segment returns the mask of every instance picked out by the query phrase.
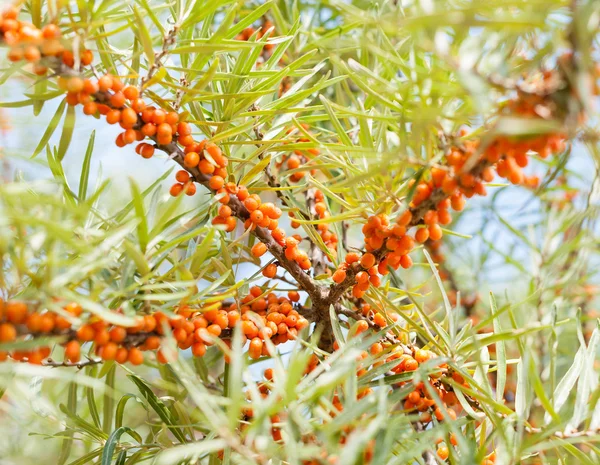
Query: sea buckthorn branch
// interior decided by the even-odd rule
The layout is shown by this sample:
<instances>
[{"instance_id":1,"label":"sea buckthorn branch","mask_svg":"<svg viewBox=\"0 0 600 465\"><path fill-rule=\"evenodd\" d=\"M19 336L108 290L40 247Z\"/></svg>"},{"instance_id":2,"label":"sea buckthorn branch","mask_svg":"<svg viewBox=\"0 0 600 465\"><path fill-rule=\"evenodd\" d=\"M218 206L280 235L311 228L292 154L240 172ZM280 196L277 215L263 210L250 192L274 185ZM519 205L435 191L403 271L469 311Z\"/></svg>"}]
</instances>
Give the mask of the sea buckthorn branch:
<instances>
[{"instance_id":1,"label":"sea buckthorn branch","mask_svg":"<svg viewBox=\"0 0 600 465\"><path fill-rule=\"evenodd\" d=\"M155 142L154 146L144 143L138 145L138 153L147 158L151 157L156 149L163 151L184 168L192 177L179 173L179 177L183 182L172 187L171 193L178 194L185 189L186 194L193 195L196 189L191 180L200 183L222 195L221 200L231 210L223 212L225 216L219 216L221 224L226 224L228 230L232 230L236 223L229 220L231 215L246 221L251 217L250 212L235 193L239 188L231 185L230 192L225 189L223 176L208 174L214 172L224 175L227 161L216 146L209 146L208 150L213 152L210 159L214 162L217 157L221 161L213 164L199 156L194 150L202 151L209 144L193 142L188 123L175 127L179 115L158 111L152 113L140 97L140 91L130 86L125 90L118 79L107 76L99 78L97 83L79 78L79 73L73 69L75 61L72 52L65 49L57 39L61 31L54 25L47 26L41 31L17 20L18 10L12 7L3 14L3 38L11 47L10 57L13 62L23 58L36 63L43 59L46 66L51 66L59 80L59 84L67 93L67 102L71 105L82 104L84 113L90 115L100 113L106 115L108 124L120 123L125 130L117 139L117 145L121 146L148 138ZM313 281L304 270L310 268L309 260L299 261L289 260L285 257L282 239L277 243L268 228L255 224L259 221L247 225L255 227L253 234L266 245L268 249L283 267L299 282L301 286L317 302L321 295ZM165 38L162 51L157 54L154 65L149 71L150 77L166 54L176 35L178 29L175 25ZM82 51L81 66L90 66L93 57L90 51ZM21 45L20 37L33 37L31 45ZM48 67L40 65L39 74L47 73ZM185 153L176 143L186 146ZM282 231L278 228L278 235L282 236ZM126 100L130 101L131 105L126 105Z\"/></svg>"},{"instance_id":2,"label":"sea buckthorn branch","mask_svg":"<svg viewBox=\"0 0 600 465\"><path fill-rule=\"evenodd\" d=\"M155 149L162 151L185 169L177 173L177 182L170 191L176 196L184 190L189 196L195 192L194 180L220 195L219 216L212 222L225 225L230 232L235 226L235 218L242 219L264 246L252 251L259 256L268 250L278 262L269 266L268 275L273 278L279 265L285 268L311 298L315 320L323 329L322 347L332 348L333 338L329 308L340 300L351 285L355 299L360 299L370 285L378 286L388 266L408 268L413 264L408 254L414 246L414 241L439 240L442 234L439 224L447 224L452 220L446 209L451 205L456 210L462 209L465 196L486 193L481 181L489 181L491 166L497 166L498 174L509 178L516 184L524 181L520 167L526 163L525 149L532 148L545 157L560 144L544 139L523 149L517 142L498 138L485 146L473 141L457 144L446 155L448 166L431 168L431 180L419 183L414 189L414 195L408 209L399 216L394 227L389 227L389 219L380 215L371 217L364 229L367 252L361 255L348 253L345 262L333 275L335 284L329 288L317 284L306 272L311 266L310 259L294 251L298 240L288 237L277 227L271 228L272 221L260 209L260 197L252 198L244 187L229 183L225 186L227 160L218 147L206 141L194 142L188 123L179 121L179 115L147 107L136 88L124 88L118 79L107 76L100 77L97 83L80 79L73 69L74 60L64 49L50 55L59 76L59 85L67 91L69 105L83 104L85 114L104 114L110 124L120 123L125 130L116 141L119 146L148 138L156 144L140 143L136 151L146 158L152 157ZM534 115L540 105L539 101L530 102L529 96L524 102L517 100L507 107L518 114ZM323 219L329 215L322 193L315 191L314 213ZM310 151L292 154L287 162L288 169L296 169L303 160L319 153ZM322 222L317 228L327 246L335 250L337 239ZM167 54L169 43L167 36L155 64ZM426 226L417 230L414 238L406 233L408 228ZM305 173L298 171L290 179L296 183ZM83 66L92 63L89 53L84 55ZM257 138L262 139L259 127L254 127ZM48 32L56 36L56 31L50 28ZM174 40L175 28L169 33ZM318 247L311 243L313 252ZM269 227L263 222L268 219ZM553 74L544 77L551 79Z\"/></svg>"},{"instance_id":3,"label":"sea buckthorn branch","mask_svg":"<svg viewBox=\"0 0 600 465\"><path fill-rule=\"evenodd\" d=\"M56 368L61 367L74 368L81 369L88 366L98 365L105 361L101 359L96 359L88 358L84 361L72 362L66 360L60 361L56 361L49 357L42 362L43 367L44 366Z\"/></svg>"},{"instance_id":4,"label":"sea buckthorn branch","mask_svg":"<svg viewBox=\"0 0 600 465\"><path fill-rule=\"evenodd\" d=\"M495 170L499 176L507 178L514 184L538 185L538 177L525 177L521 169L528 164L527 152L531 150L538 153L541 158L546 158L552 153L562 152L565 147L565 135L561 133L548 134L519 140L492 134L488 139L474 139L454 144L444 153L447 165L443 167L432 167L429 174L430 179L420 180L414 188L408 209L397 216L395 225L391 225L387 216L382 214L370 217L364 228L366 251L361 257L357 254L348 254L345 261L333 275L334 285L331 286L329 295L332 300L338 300L352 286L354 297L360 298L371 284L377 286L378 274L386 274L388 265L395 269L399 267L408 268L413 264L409 254L416 242L438 241L444 234L440 226L449 224L453 219L447 210L451 207L458 212L464 208L465 198L475 195L486 195L484 183L492 181ZM505 114L515 114L531 118L538 118L539 107L544 105L558 112L552 95L542 97L520 94L508 103ZM562 122L568 122L570 116L561 114ZM543 79L552 79L553 73L545 73ZM410 228L416 228L414 236L407 234Z\"/></svg>"},{"instance_id":5,"label":"sea buckthorn branch","mask_svg":"<svg viewBox=\"0 0 600 465\"><path fill-rule=\"evenodd\" d=\"M268 250L278 261L313 299L319 300L323 292L310 276L303 270L297 262L286 259L285 250L273 237L270 230L256 225L250 232L266 245ZM155 142L155 148L164 152L190 174L192 180L203 185L209 189L214 190L211 186L212 176L204 173L196 166L191 166L186 161L186 153L174 142L160 143L158 136L147 136ZM227 204L231 210L231 214L243 221L250 220L250 213L240 199L234 195L229 195L229 200ZM111 103L111 95L107 92L98 92L94 94L95 100L112 108ZM145 123L139 115L133 129L142 128Z\"/></svg>"},{"instance_id":6,"label":"sea buckthorn branch","mask_svg":"<svg viewBox=\"0 0 600 465\"><path fill-rule=\"evenodd\" d=\"M110 323L95 315L85 314L81 306L75 303L65 305L60 314L53 310L42 308L39 303L14 300L4 301L0 298L0 344L10 344L50 337L64 347L65 366L75 366L81 362L82 346L89 343L101 360L114 360L122 364L129 362L135 366L144 363L144 352L155 351L157 360L161 363L174 359L176 355L165 344L165 337L170 334L180 350L191 349L193 356L202 357L209 346L217 344L222 349L230 344L233 329L240 325L244 342L249 341L248 355L252 358L271 355L265 340L270 339L273 344L278 345L297 338L299 332L308 326L312 310L299 305L300 295L294 291L289 292L287 297L277 296L273 293L265 294L261 288L255 286L238 303L218 301L205 307L191 308L184 304L174 308L171 316L159 311L150 314L134 316L133 326L124 326ZM8 359L42 365L51 354L51 348L42 341L37 348L26 350L0 350L0 362ZM73 322L79 319L84 321L77 329L73 329Z\"/></svg>"},{"instance_id":7,"label":"sea buckthorn branch","mask_svg":"<svg viewBox=\"0 0 600 465\"><path fill-rule=\"evenodd\" d=\"M149 68L146 76L142 77L140 84L140 95L146 87L146 85L152 78L162 65L162 60L166 57L168 53L170 48L176 43L176 39L179 29L179 25L175 24L165 35L163 39L163 43L162 48L159 52L155 53L154 62Z\"/></svg>"}]
</instances>

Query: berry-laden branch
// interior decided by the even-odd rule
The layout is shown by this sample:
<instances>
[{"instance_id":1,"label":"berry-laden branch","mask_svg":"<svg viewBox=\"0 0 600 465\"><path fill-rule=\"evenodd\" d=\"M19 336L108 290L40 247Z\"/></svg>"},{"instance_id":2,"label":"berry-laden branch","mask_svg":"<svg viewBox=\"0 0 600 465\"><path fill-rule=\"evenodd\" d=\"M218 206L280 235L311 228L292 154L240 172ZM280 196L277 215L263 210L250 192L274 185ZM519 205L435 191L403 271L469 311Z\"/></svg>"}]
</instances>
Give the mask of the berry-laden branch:
<instances>
[{"instance_id":1,"label":"berry-laden branch","mask_svg":"<svg viewBox=\"0 0 600 465\"><path fill-rule=\"evenodd\" d=\"M388 268L409 268L413 265L410 255L416 243L435 242L443 237L442 227L451 223L452 219L449 208L460 212L465 206L465 199L477 195L486 195L485 182L491 182L496 174L514 184L537 185L537 177L526 177L522 169L528 165L530 153L535 151L541 159L565 150L566 135L560 132L542 135L516 138L494 135L490 141L471 139L456 142L445 151L446 166L433 167L422 181L411 181L411 198L407 209L397 213L394 225L386 214L371 216L363 228L366 252L361 256L355 253L348 254L333 276L334 283L329 292L329 299L335 301L343 296L351 286L354 298L361 298L371 285L378 285L379 275L388 274ZM550 108L560 115L552 95L519 95L506 106L503 116L513 115L532 120L541 118L538 113L547 114ZM545 79L556 79L554 73L544 74ZM464 139L467 135L464 130L460 135Z\"/></svg>"},{"instance_id":2,"label":"berry-laden branch","mask_svg":"<svg viewBox=\"0 0 600 465\"><path fill-rule=\"evenodd\" d=\"M121 147L137 142L136 152L144 158L151 158L157 149L164 152L184 169L176 174L177 183L172 186L171 195L194 194L198 182L216 195L221 205L212 224L223 225L228 232L234 231L238 218L261 241L252 248L253 255L259 257L269 251L277 261L264 268L263 272L268 278L276 276L278 266L283 267L309 296L313 307L310 314L323 329L322 348L330 352L334 347L329 308L338 304L350 288L355 299L360 299L371 285L378 287L389 269L408 268L413 264L410 255L416 242L437 241L443 236L442 227L452 221L449 209L462 210L466 198L485 194L484 183L492 181L495 172L515 184L534 183L534 179L525 177L521 169L528 164L528 152L533 151L543 158L563 150L565 135L560 133L518 138L492 135L486 139L465 138L465 133L445 150L445 164L431 168L419 182L412 181L409 208L396 212L393 224L385 214L372 215L363 227L365 250L364 254L349 253L332 277L335 284L328 286L318 284L307 272L313 264L296 237L288 237L278 223L282 213L278 207L249 192L245 186L227 181L229 160L217 145L207 140L195 141L190 126L178 113L147 105L136 86L124 86L119 77L104 75L95 80L79 77L94 56L89 50L81 50L77 59L62 44L58 27L49 24L40 30L18 20L18 10L10 9L3 14L2 39L11 47L9 58L13 61L26 60L35 63L37 74L46 74L49 67L58 77L58 86L67 92L66 100L69 105L82 105L84 114L105 117L108 124L119 124L124 131L117 137L116 144ZM525 92L522 85L500 116L515 115L533 120L565 117L566 112L556 103L562 100L546 92ZM303 161L307 166L319 150L311 149L305 152L297 151L285 161L289 169L295 170L289 181L297 183L305 174L300 168ZM310 214L325 219L330 215L322 192L310 189L308 197ZM551 84L562 93L569 93L568 83L562 71L544 73L538 85L544 89ZM333 252L337 246L337 237L325 223L318 223L317 229L325 245ZM318 274L326 269L323 254L313 240L310 246ZM175 36L175 31L165 40L160 59L164 57ZM298 142L309 141L307 137L297 137ZM292 220L292 226L298 226L298 221Z\"/></svg>"}]
</instances>

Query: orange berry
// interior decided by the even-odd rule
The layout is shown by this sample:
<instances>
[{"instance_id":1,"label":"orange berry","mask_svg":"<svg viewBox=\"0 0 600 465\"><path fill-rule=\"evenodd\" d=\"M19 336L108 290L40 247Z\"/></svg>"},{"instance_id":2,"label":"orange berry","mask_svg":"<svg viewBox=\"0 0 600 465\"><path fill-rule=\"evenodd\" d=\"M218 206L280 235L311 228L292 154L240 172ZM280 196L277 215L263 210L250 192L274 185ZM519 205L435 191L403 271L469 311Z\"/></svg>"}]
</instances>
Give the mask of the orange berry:
<instances>
[{"instance_id":1,"label":"orange berry","mask_svg":"<svg viewBox=\"0 0 600 465\"><path fill-rule=\"evenodd\" d=\"M205 355L206 351L206 345L202 342L195 342L192 346L192 354L197 357L201 357Z\"/></svg>"},{"instance_id":2,"label":"orange berry","mask_svg":"<svg viewBox=\"0 0 600 465\"><path fill-rule=\"evenodd\" d=\"M144 356L141 350L136 347L132 347L131 349L130 347L128 354L127 361L133 365L139 365L143 364L144 358Z\"/></svg>"},{"instance_id":3,"label":"orange berry","mask_svg":"<svg viewBox=\"0 0 600 465\"><path fill-rule=\"evenodd\" d=\"M26 324L27 327L30 332L35 333L40 331L42 326L41 315L37 312L33 312L27 317Z\"/></svg>"},{"instance_id":4,"label":"orange berry","mask_svg":"<svg viewBox=\"0 0 600 465\"><path fill-rule=\"evenodd\" d=\"M356 262L360 260L360 256L357 253L351 252L347 254L345 260L347 264L351 264Z\"/></svg>"},{"instance_id":5,"label":"orange berry","mask_svg":"<svg viewBox=\"0 0 600 465\"><path fill-rule=\"evenodd\" d=\"M146 105L143 99L138 98L138 99L133 100L131 103L131 108L137 113L141 113L146 109ZM149 122L147 121L143 120L145 121L143 122Z\"/></svg>"},{"instance_id":6,"label":"orange berry","mask_svg":"<svg viewBox=\"0 0 600 465\"><path fill-rule=\"evenodd\" d=\"M11 342L15 341L17 337L17 333L16 328L12 324L8 323L0 324L0 342Z\"/></svg>"},{"instance_id":7,"label":"orange berry","mask_svg":"<svg viewBox=\"0 0 600 465\"><path fill-rule=\"evenodd\" d=\"M361 257L360 261L361 265L365 268L370 268L374 266L376 262L375 256L374 255L370 253L366 253Z\"/></svg>"},{"instance_id":8,"label":"orange berry","mask_svg":"<svg viewBox=\"0 0 600 465\"><path fill-rule=\"evenodd\" d=\"M439 224L443 225L447 225L451 223L452 221L452 217L449 212L445 209L442 209L438 211L438 218Z\"/></svg>"},{"instance_id":9,"label":"orange berry","mask_svg":"<svg viewBox=\"0 0 600 465\"><path fill-rule=\"evenodd\" d=\"M262 273L264 277L270 278L274 278L276 275L277 271L277 267L274 263L270 263L272 264L269 264L264 268Z\"/></svg>"},{"instance_id":10,"label":"orange berry","mask_svg":"<svg viewBox=\"0 0 600 465\"><path fill-rule=\"evenodd\" d=\"M430 210L425 213L423 220L426 225L430 225L437 224L438 222L438 217L437 212L433 210Z\"/></svg>"},{"instance_id":11,"label":"orange berry","mask_svg":"<svg viewBox=\"0 0 600 465\"><path fill-rule=\"evenodd\" d=\"M177 183L176 183L171 186L170 191L169 191L171 196L176 197L180 195L183 190L183 184Z\"/></svg>"},{"instance_id":12,"label":"orange berry","mask_svg":"<svg viewBox=\"0 0 600 465\"><path fill-rule=\"evenodd\" d=\"M163 109L158 109L153 112L152 117L152 122L157 125L159 125L165 122L166 118L166 113Z\"/></svg>"},{"instance_id":13,"label":"orange berry","mask_svg":"<svg viewBox=\"0 0 600 465\"><path fill-rule=\"evenodd\" d=\"M114 359L117 363L122 364L126 363L127 361L128 356L128 352L127 348L123 347L119 347L116 352L115 358Z\"/></svg>"},{"instance_id":14,"label":"orange berry","mask_svg":"<svg viewBox=\"0 0 600 465\"><path fill-rule=\"evenodd\" d=\"M138 115L133 109L129 108L124 108L121 113L121 124L123 128L128 129L133 127L137 123L138 119Z\"/></svg>"},{"instance_id":15,"label":"orange berry","mask_svg":"<svg viewBox=\"0 0 600 465\"><path fill-rule=\"evenodd\" d=\"M216 190L221 189L224 185L224 179L220 176L216 176L215 174L209 181L209 187L214 190Z\"/></svg>"},{"instance_id":16,"label":"orange berry","mask_svg":"<svg viewBox=\"0 0 600 465\"><path fill-rule=\"evenodd\" d=\"M93 61L93 52L90 50L85 50L81 52L80 57L80 61L83 66L87 66L90 65Z\"/></svg>"},{"instance_id":17,"label":"orange berry","mask_svg":"<svg viewBox=\"0 0 600 465\"><path fill-rule=\"evenodd\" d=\"M139 95L139 89L133 86L128 86L123 89L123 94L125 98L131 101L138 99Z\"/></svg>"},{"instance_id":18,"label":"orange berry","mask_svg":"<svg viewBox=\"0 0 600 465\"><path fill-rule=\"evenodd\" d=\"M368 273L362 271L356 274L356 281L361 284L367 283L369 281L369 277Z\"/></svg>"},{"instance_id":19,"label":"orange berry","mask_svg":"<svg viewBox=\"0 0 600 465\"><path fill-rule=\"evenodd\" d=\"M413 262L410 256L408 255L403 255L400 260L400 264L402 267L402 268L406 269L410 268L413 264Z\"/></svg>"},{"instance_id":20,"label":"orange berry","mask_svg":"<svg viewBox=\"0 0 600 465\"><path fill-rule=\"evenodd\" d=\"M158 125L157 130L157 135L160 136L171 136L172 134L172 129L170 125L166 123L162 123Z\"/></svg>"},{"instance_id":21,"label":"orange berry","mask_svg":"<svg viewBox=\"0 0 600 465\"><path fill-rule=\"evenodd\" d=\"M418 363L413 357L409 358L404 362L404 370L407 371L415 371L418 367Z\"/></svg>"},{"instance_id":22,"label":"orange berry","mask_svg":"<svg viewBox=\"0 0 600 465\"><path fill-rule=\"evenodd\" d=\"M115 360L117 354L118 346L113 342L108 342L100 348L99 352L99 356L104 360Z\"/></svg>"},{"instance_id":23,"label":"orange berry","mask_svg":"<svg viewBox=\"0 0 600 465\"><path fill-rule=\"evenodd\" d=\"M260 338L256 337L254 337L250 342L248 353L251 358L256 359L260 358L260 357L262 353L263 346L263 342Z\"/></svg>"},{"instance_id":24,"label":"orange berry","mask_svg":"<svg viewBox=\"0 0 600 465\"><path fill-rule=\"evenodd\" d=\"M462 211L464 207L466 202L464 197L460 194L455 194L451 196L451 205L453 210L458 211Z\"/></svg>"},{"instance_id":25,"label":"orange berry","mask_svg":"<svg viewBox=\"0 0 600 465\"><path fill-rule=\"evenodd\" d=\"M139 144L143 147L140 148L140 154L143 158L148 159L152 157L155 151L155 147L149 144Z\"/></svg>"},{"instance_id":26,"label":"orange berry","mask_svg":"<svg viewBox=\"0 0 600 465\"><path fill-rule=\"evenodd\" d=\"M35 62L41 59L41 54L39 50L36 46L29 46L27 47L26 47L23 53L23 57L26 61L31 62Z\"/></svg>"},{"instance_id":27,"label":"orange berry","mask_svg":"<svg viewBox=\"0 0 600 465\"><path fill-rule=\"evenodd\" d=\"M170 125L175 125L178 123L179 119L179 115L175 112L168 112L166 116L166 123Z\"/></svg>"},{"instance_id":28,"label":"orange berry","mask_svg":"<svg viewBox=\"0 0 600 465\"><path fill-rule=\"evenodd\" d=\"M184 160L184 166L188 168L194 168L199 165L200 159L198 153L194 152L190 152L185 155Z\"/></svg>"},{"instance_id":29,"label":"orange berry","mask_svg":"<svg viewBox=\"0 0 600 465\"><path fill-rule=\"evenodd\" d=\"M116 92L110 97L109 101L112 107L121 108L125 105L125 97L122 92ZM113 84L114 86L114 81Z\"/></svg>"},{"instance_id":30,"label":"orange berry","mask_svg":"<svg viewBox=\"0 0 600 465\"><path fill-rule=\"evenodd\" d=\"M403 214L398 217L397 221L396 221L398 225L403 226L408 226L411 222L412 218L412 214L410 210L407 210L403 212Z\"/></svg>"},{"instance_id":31,"label":"orange berry","mask_svg":"<svg viewBox=\"0 0 600 465\"><path fill-rule=\"evenodd\" d=\"M132 129L128 129L123 133L122 134L122 139L125 144L130 144L136 141L136 132Z\"/></svg>"},{"instance_id":32,"label":"orange berry","mask_svg":"<svg viewBox=\"0 0 600 465\"><path fill-rule=\"evenodd\" d=\"M447 459L449 455L449 451L448 447L444 446L442 446L437 449L437 454L440 459L445 460Z\"/></svg>"},{"instance_id":33,"label":"orange berry","mask_svg":"<svg viewBox=\"0 0 600 465\"><path fill-rule=\"evenodd\" d=\"M429 230L426 228L420 228L416 231L415 236L415 240L420 243L424 243L428 240L429 236Z\"/></svg>"},{"instance_id":34,"label":"orange berry","mask_svg":"<svg viewBox=\"0 0 600 465\"><path fill-rule=\"evenodd\" d=\"M336 283L338 284L342 282L346 279L346 271L339 269L333 273L332 280Z\"/></svg>"},{"instance_id":35,"label":"orange berry","mask_svg":"<svg viewBox=\"0 0 600 465\"><path fill-rule=\"evenodd\" d=\"M83 105L83 113L86 115L94 115L98 111L98 107L96 103L94 102L89 102Z\"/></svg>"},{"instance_id":36,"label":"orange berry","mask_svg":"<svg viewBox=\"0 0 600 465\"><path fill-rule=\"evenodd\" d=\"M251 251L252 255L258 258L266 253L267 249L267 247L264 243L260 242L258 242L252 247Z\"/></svg>"},{"instance_id":37,"label":"orange berry","mask_svg":"<svg viewBox=\"0 0 600 465\"><path fill-rule=\"evenodd\" d=\"M436 241L440 239L443 235L443 232L441 228L438 224L434 224L430 226L429 227L429 237L432 241Z\"/></svg>"},{"instance_id":38,"label":"orange berry","mask_svg":"<svg viewBox=\"0 0 600 465\"><path fill-rule=\"evenodd\" d=\"M9 323L20 324L26 321L28 311L27 306L24 302L18 301L7 301L4 306L4 314Z\"/></svg>"},{"instance_id":39,"label":"orange berry","mask_svg":"<svg viewBox=\"0 0 600 465\"><path fill-rule=\"evenodd\" d=\"M126 338L127 334L127 332L125 328L117 326L114 326L109 332L110 339L115 342L121 342Z\"/></svg>"},{"instance_id":40,"label":"orange berry","mask_svg":"<svg viewBox=\"0 0 600 465\"><path fill-rule=\"evenodd\" d=\"M86 325L83 325L77 330L76 335L79 340L84 342L88 342L94 340L96 332L92 326L88 324L84 324Z\"/></svg>"},{"instance_id":41,"label":"orange berry","mask_svg":"<svg viewBox=\"0 0 600 465\"><path fill-rule=\"evenodd\" d=\"M75 363L80 360L81 352L81 346L79 342L74 340L68 342L65 346L65 359L69 360L70 362Z\"/></svg>"},{"instance_id":42,"label":"orange berry","mask_svg":"<svg viewBox=\"0 0 600 465\"><path fill-rule=\"evenodd\" d=\"M251 221L256 224L262 223L264 217L263 213L259 210L255 210L251 212L250 217Z\"/></svg>"},{"instance_id":43,"label":"orange berry","mask_svg":"<svg viewBox=\"0 0 600 465\"><path fill-rule=\"evenodd\" d=\"M58 26L54 24L47 24L41 29L43 38L48 39L50 39L58 37L62 34Z\"/></svg>"},{"instance_id":44,"label":"orange berry","mask_svg":"<svg viewBox=\"0 0 600 465\"><path fill-rule=\"evenodd\" d=\"M189 123L183 122L179 122L177 128L177 132L180 136L184 136L191 135L191 127Z\"/></svg>"},{"instance_id":45,"label":"orange berry","mask_svg":"<svg viewBox=\"0 0 600 465\"><path fill-rule=\"evenodd\" d=\"M106 115L106 120L108 124L115 124L119 122L120 122L121 116L121 112L118 110L110 110Z\"/></svg>"},{"instance_id":46,"label":"orange berry","mask_svg":"<svg viewBox=\"0 0 600 465\"><path fill-rule=\"evenodd\" d=\"M195 195L195 194L197 190L196 186L194 183L188 182L185 187L185 191L186 195L191 196Z\"/></svg>"},{"instance_id":47,"label":"orange berry","mask_svg":"<svg viewBox=\"0 0 600 465\"><path fill-rule=\"evenodd\" d=\"M189 181L190 177L189 173L187 171L183 170L179 170L176 174L176 180L181 183L185 183Z\"/></svg>"}]
</instances>

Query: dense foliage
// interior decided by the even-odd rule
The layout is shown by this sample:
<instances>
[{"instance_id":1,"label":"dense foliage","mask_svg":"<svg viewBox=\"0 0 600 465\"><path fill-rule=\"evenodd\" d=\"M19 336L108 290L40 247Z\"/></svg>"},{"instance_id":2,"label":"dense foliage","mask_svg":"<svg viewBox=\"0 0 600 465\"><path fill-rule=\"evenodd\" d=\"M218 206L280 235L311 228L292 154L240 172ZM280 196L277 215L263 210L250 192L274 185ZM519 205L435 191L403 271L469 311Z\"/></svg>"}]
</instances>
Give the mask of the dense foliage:
<instances>
[{"instance_id":1,"label":"dense foliage","mask_svg":"<svg viewBox=\"0 0 600 465\"><path fill-rule=\"evenodd\" d=\"M44 120L43 133L16 127L36 144L4 148L0 197L0 464L138 464L437 464L599 463L600 459L600 390L596 360L600 335L596 326L596 188L599 154L596 108L600 5L595 1L528 0L384 1L198 1L30 0L4 7L0 21L0 40L7 54L1 71L3 124L23 110ZM102 173L96 157L117 158L128 182ZM149 165L153 181L141 181Z\"/></svg>"}]
</instances>

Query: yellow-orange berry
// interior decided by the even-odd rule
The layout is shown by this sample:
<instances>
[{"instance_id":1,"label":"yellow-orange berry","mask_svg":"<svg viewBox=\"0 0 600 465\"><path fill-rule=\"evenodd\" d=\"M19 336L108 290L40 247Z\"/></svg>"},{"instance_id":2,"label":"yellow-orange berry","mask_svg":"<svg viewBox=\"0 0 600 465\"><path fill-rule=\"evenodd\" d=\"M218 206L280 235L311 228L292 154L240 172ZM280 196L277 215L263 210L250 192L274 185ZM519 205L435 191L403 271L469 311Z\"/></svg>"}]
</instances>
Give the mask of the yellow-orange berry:
<instances>
[{"instance_id":1,"label":"yellow-orange berry","mask_svg":"<svg viewBox=\"0 0 600 465\"><path fill-rule=\"evenodd\" d=\"M174 183L170 189L170 195L174 197L176 197L180 195L183 190L184 185L180 183L176 183L175 185Z\"/></svg>"},{"instance_id":2,"label":"yellow-orange berry","mask_svg":"<svg viewBox=\"0 0 600 465\"><path fill-rule=\"evenodd\" d=\"M81 352L81 345L77 340L73 340L68 342L65 346L65 358L74 364L80 360Z\"/></svg>"},{"instance_id":3,"label":"yellow-orange berry","mask_svg":"<svg viewBox=\"0 0 600 465\"><path fill-rule=\"evenodd\" d=\"M276 275L277 271L277 267L274 263L270 263L272 264L269 264L264 268L262 273L264 277L270 278L274 278Z\"/></svg>"},{"instance_id":4,"label":"yellow-orange berry","mask_svg":"<svg viewBox=\"0 0 600 465\"><path fill-rule=\"evenodd\" d=\"M267 247L264 243L260 242L258 242L252 247L251 252L253 256L258 257L262 256L267 251Z\"/></svg>"}]
</instances>

